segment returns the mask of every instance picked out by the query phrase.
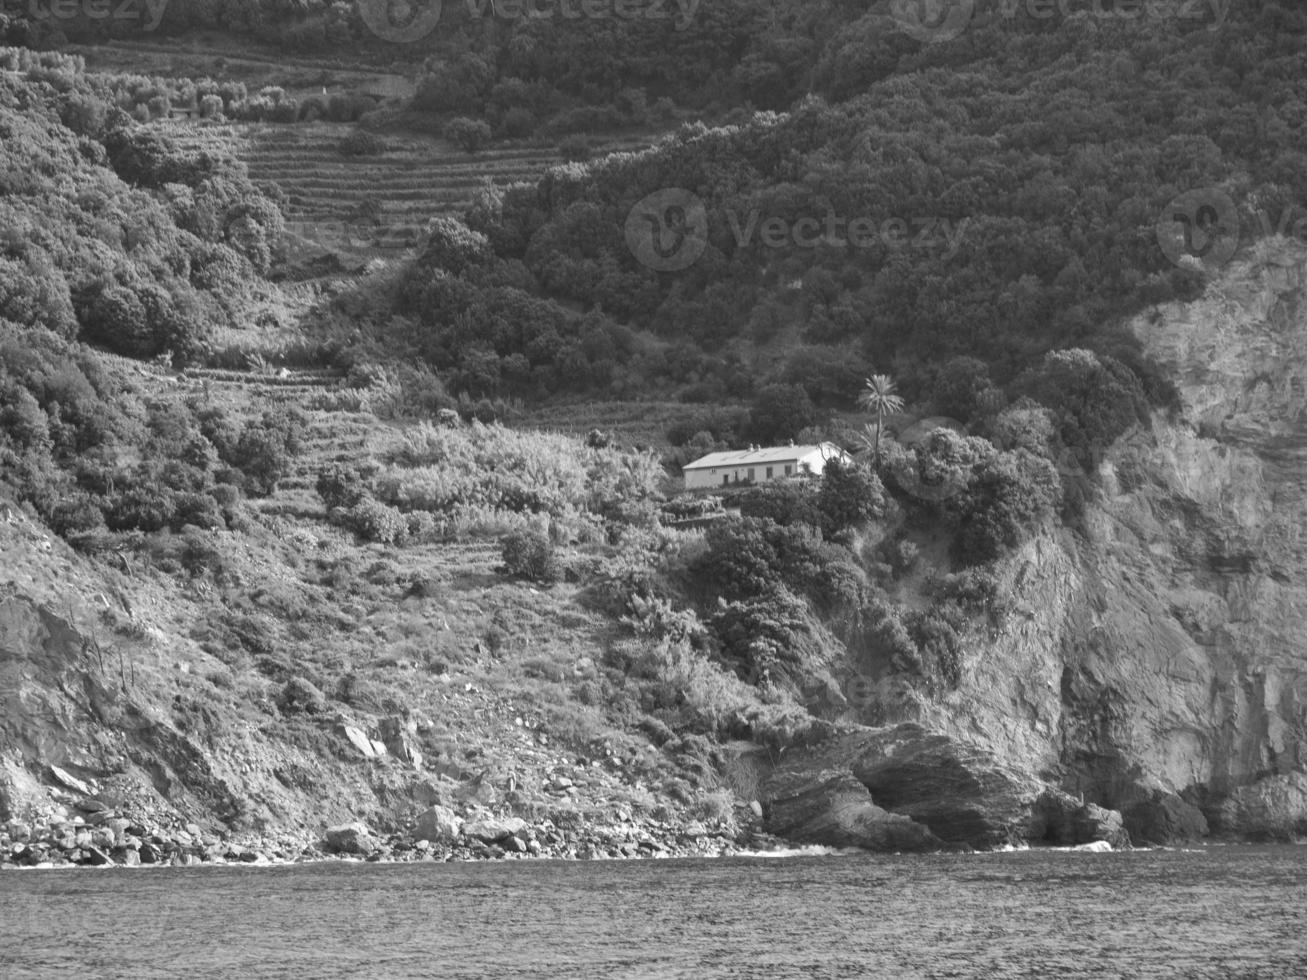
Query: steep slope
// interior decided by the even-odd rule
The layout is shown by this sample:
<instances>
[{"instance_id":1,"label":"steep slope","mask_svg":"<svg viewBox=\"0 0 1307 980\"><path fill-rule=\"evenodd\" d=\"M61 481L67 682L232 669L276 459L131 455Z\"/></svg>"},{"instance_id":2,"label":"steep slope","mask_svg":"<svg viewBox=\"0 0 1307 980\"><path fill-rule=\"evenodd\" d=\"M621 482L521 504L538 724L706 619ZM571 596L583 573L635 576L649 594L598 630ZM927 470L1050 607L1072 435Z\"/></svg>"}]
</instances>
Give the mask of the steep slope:
<instances>
[{"instance_id":1,"label":"steep slope","mask_svg":"<svg viewBox=\"0 0 1307 980\"><path fill-rule=\"evenodd\" d=\"M312 487L314 474L335 460L363 461L398 428L356 408L358 397L321 372L283 375L197 370L178 375L139 371L152 399L200 399L253 418L271 407L296 407L308 417L303 453L270 497L251 500L243 528L154 538L147 555L129 548L88 561L13 504L0 512L0 821L16 820L0 844L5 859L13 841L23 862L126 860L152 840L162 859L297 857L320 846L327 826L358 821L395 840L397 855L419 856L408 833L419 813L438 804L470 822L508 813L529 819L532 846L548 854L614 856L722 846L736 830L729 802L704 809L716 782L688 741L678 763L675 743L661 750L605 703L612 621L586 604L584 586L566 582L544 589L495 574L501 556L494 540L438 540L395 548L368 543L331 524ZM131 840L75 844L83 818L90 827L121 818ZM463 854L485 854L495 839L465 836ZM600 564L621 549L601 547L586 560Z\"/></svg>"},{"instance_id":2,"label":"steep slope","mask_svg":"<svg viewBox=\"0 0 1307 980\"><path fill-rule=\"evenodd\" d=\"M976 774L1003 767L1121 812L1136 842L1206 835L1285 838L1307 833L1307 558L1301 529L1307 518L1307 290L1307 248L1276 238L1229 268L1198 302L1161 306L1137 318L1130 327L1179 387L1182 409L1128 435L1102 460L1098 474L1102 489L1076 530L1038 536L1003 565L1003 583L1015 606L1002 627L970 651L959 689L938 701L911 694L885 665L852 650L862 682L854 705L863 721L876 724L920 722L927 727L907 742L916 750L932 731L950 736L959 755L979 749L981 758L963 766ZM925 779L939 764L904 773L898 782L877 781L869 772L888 750L875 749L881 734L854 735L789 761L787 769L852 769L878 804L898 813L892 799L907 781ZM1001 792L977 794L985 804L1004 803L985 827L1026 835L1043 833L1037 784L1012 797L1007 780ZM967 789L945 786L937 792L965 810Z\"/></svg>"}]
</instances>

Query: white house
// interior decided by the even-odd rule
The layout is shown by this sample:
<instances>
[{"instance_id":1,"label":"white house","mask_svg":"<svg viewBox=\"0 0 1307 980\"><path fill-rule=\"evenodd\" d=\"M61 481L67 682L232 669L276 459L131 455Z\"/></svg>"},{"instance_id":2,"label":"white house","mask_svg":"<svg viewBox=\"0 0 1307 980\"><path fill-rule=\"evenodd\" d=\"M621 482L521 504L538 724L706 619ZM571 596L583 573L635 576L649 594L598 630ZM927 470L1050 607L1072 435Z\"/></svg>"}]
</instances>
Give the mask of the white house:
<instances>
[{"instance_id":1,"label":"white house","mask_svg":"<svg viewBox=\"0 0 1307 980\"><path fill-rule=\"evenodd\" d=\"M793 445L770 448L752 446L746 450L712 453L683 467L686 490L705 489L749 483L763 483L803 474L816 476L822 473L828 460L835 458L847 461L849 457L835 444L827 442L817 445Z\"/></svg>"}]
</instances>

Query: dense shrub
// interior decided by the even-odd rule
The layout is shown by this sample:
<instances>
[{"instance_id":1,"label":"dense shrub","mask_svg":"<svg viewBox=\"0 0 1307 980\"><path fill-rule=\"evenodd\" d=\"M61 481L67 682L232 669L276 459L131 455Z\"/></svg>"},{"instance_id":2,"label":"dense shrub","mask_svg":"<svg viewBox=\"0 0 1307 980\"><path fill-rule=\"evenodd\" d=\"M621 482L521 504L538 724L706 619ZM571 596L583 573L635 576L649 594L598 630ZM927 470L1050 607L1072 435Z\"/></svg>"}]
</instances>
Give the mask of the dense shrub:
<instances>
[{"instance_id":1,"label":"dense shrub","mask_svg":"<svg viewBox=\"0 0 1307 980\"><path fill-rule=\"evenodd\" d=\"M1047 354L1040 365L1022 379L1021 386L1056 415L1061 442L1074 453L1083 468L1092 470L1102 452L1131 427L1147 419L1148 405L1139 377L1125 365L1113 358L1080 349L1054 351Z\"/></svg>"},{"instance_id":2,"label":"dense shrub","mask_svg":"<svg viewBox=\"0 0 1307 980\"><path fill-rule=\"evenodd\" d=\"M720 642L723 655L734 664L741 677L756 685L796 686L813 673L821 660L823 647L815 633L805 603L782 588L743 600L721 604L708 623Z\"/></svg>"},{"instance_id":3,"label":"dense shrub","mask_svg":"<svg viewBox=\"0 0 1307 980\"><path fill-rule=\"evenodd\" d=\"M425 249L418 260L418 266L424 270L439 269L452 274L460 274L472 267L484 263L490 256L489 242L484 235L471 229L460 219L441 216L434 219L428 225Z\"/></svg>"},{"instance_id":4,"label":"dense shrub","mask_svg":"<svg viewBox=\"0 0 1307 980\"><path fill-rule=\"evenodd\" d=\"M981 564L993 560L1022 543L1024 538L1052 515L1059 499L1061 486L1056 470L1048 460L1023 450L1012 453L1000 453L976 467L965 501L956 548L959 558L967 564Z\"/></svg>"},{"instance_id":5,"label":"dense shrub","mask_svg":"<svg viewBox=\"0 0 1307 980\"><path fill-rule=\"evenodd\" d=\"M884 516L886 505L885 491L878 476L868 467L857 463L832 459L826 463L816 497L816 505L819 512L819 525L828 538L846 529L859 527Z\"/></svg>"},{"instance_id":6,"label":"dense shrub","mask_svg":"<svg viewBox=\"0 0 1307 980\"><path fill-rule=\"evenodd\" d=\"M491 137L490 125L483 120L458 117L446 125L444 133L446 138L457 144L465 153L476 153L488 143Z\"/></svg>"},{"instance_id":7,"label":"dense shrub","mask_svg":"<svg viewBox=\"0 0 1307 980\"><path fill-rule=\"evenodd\" d=\"M316 491L328 509L341 508L352 508L370 493L370 485L358 467L341 463L333 463L319 473L315 486Z\"/></svg>"},{"instance_id":8,"label":"dense shrub","mask_svg":"<svg viewBox=\"0 0 1307 980\"><path fill-rule=\"evenodd\" d=\"M320 714L327 709L327 701L325 695L310 681L302 677L292 677L285 684L277 698L278 707L286 714Z\"/></svg>"},{"instance_id":9,"label":"dense shrub","mask_svg":"<svg viewBox=\"0 0 1307 980\"><path fill-rule=\"evenodd\" d=\"M547 535L535 531L523 530L506 536L500 544L505 568L508 574L543 584L552 584L559 576L559 567L553 544Z\"/></svg>"},{"instance_id":10,"label":"dense shrub","mask_svg":"<svg viewBox=\"0 0 1307 980\"><path fill-rule=\"evenodd\" d=\"M233 446L229 444L218 446L225 462L241 471L250 490L266 496L274 491L278 482L290 472L293 460L301 451L301 442L306 425L306 417L297 409L268 411L258 420L245 424Z\"/></svg>"},{"instance_id":11,"label":"dense shrub","mask_svg":"<svg viewBox=\"0 0 1307 980\"><path fill-rule=\"evenodd\" d=\"M339 152L345 156L373 156L383 153L386 149L386 144L380 137L370 131L359 128L351 131L339 144Z\"/></svg>"},{"instance_id":12,"label":"dense shrub","mask_svg":"<svg viewBox=\"0 0 1307 980\"><path fill-rule=\"evenodd\" d=\"M813 482L807 479L777 481L750 488L739 493L732 500L744 517L765 518L783 526L801 523L816 527L823 526L823 514L818 502L818 491Z\"/></svg>"},{"instance_id":13,"label":"dense shrub","mask_svg":"<svg viewBox=\"0 0 1307 980\"><path fill-rule=\"evenodd\" d=\"M345 523L360 537L368 541L390 545L402 544L407 539L408 523L401 511L365 496L346 512Z\"/></svg>"},{"instance_id":14,"label":"dense shrub","mask_svg":"<svg viewBox=\"0 0 1307 980\"><path fill-rule=\"evenodd\" d=\"M821 417L804 387L792 384L772 384L759 391L750 410L749 431L752 438L760 444L776 445L795 438L804 430L817 424Z\"/></svg>"},{"instance_id":15,"label":"dense shrub","mask_svg":"<svg viewBox=\"0 0 1307 980\"><path fill-rule=\"evenodd\" d=\"M808 597L820 606L831 611L860 606L865 579L846 549L822 542L820 531L805 524L782 526L767 518L745 518L717 522L706 531L706 551L691 564L690 573L704 594L732 601L753 599L784 589Z\"/></svg>"}]
</instances>

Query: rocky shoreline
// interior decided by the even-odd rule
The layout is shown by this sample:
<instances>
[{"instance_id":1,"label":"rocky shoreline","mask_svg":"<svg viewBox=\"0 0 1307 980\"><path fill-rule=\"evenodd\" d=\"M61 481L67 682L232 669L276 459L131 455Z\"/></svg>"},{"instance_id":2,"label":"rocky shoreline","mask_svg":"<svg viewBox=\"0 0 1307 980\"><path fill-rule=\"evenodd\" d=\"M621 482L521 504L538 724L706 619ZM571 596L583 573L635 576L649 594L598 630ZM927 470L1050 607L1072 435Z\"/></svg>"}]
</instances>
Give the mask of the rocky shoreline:
<instances>
[{"instance_id":1,"label":"rocky shoreline","mask_svg":"<svg viewBox=\"0 0 1307 980\"><path fill-rule=\"evenodd\" d=\"M0 829L0 869L49 867L278 865L336 860L397 863L420 862L464 862L507 859L604 860L714 857L791 847L781 839L727 820L678 826L630 823L565 831L548 822L534 824L517 817L473 812L465 818L444 807L433 807L421 815L411 833L379 834L360 822L329 827L323 835L292 834L269 837L227 838L194 824L160 827L111 810L34 825L12 820Z\"/></svg>"}]
</instances>

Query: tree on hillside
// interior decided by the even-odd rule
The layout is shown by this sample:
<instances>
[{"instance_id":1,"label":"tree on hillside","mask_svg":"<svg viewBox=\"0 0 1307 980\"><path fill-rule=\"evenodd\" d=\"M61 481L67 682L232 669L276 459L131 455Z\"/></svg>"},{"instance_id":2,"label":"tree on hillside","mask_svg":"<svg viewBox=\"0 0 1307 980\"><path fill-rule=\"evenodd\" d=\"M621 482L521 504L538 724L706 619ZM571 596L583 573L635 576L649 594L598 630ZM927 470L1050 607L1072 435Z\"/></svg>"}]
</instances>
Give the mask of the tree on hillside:
<instances>
[{"instance_id":1,"label":"tree on hillside","mask_svg":"<svg viewBox=\"0 0 1307 980\"><path fill-rule=\"evenodd\" d=\"M467 153L476 153L491 139L491 128L484 120L475 120L464 117L459 117L452 120L445 128L445 137L457 144Z\"/></svg>"},{"instance_id":2,"label":"tree on hillside","mask_svg":"<svg viewBox=\"0 0 1307 980\"><path fill-rule=\"evenodd\" d=\"M757 393L750 411L750 433L759 443L777 445L787 439L793 439L803 430L818 424L819 415L805 389L801 385L787 384L770 384Z\"/></svg>"},{"instance_id":3,"label":"tree on hillside","mask_svg":"<svg viewBox=\"0 0 1307 980\"><path fill-rule=\"evenodd\" d=\"M885 375L874 375L865 380L865 388L858 400L858 404L874 414L876 418L876 430L873 447L874 464L878 466L880 461L880 444L884 415L902 412L905 406L903 398L895 392L895 384L891 378Z\"/></svg>"}]
</instances>

